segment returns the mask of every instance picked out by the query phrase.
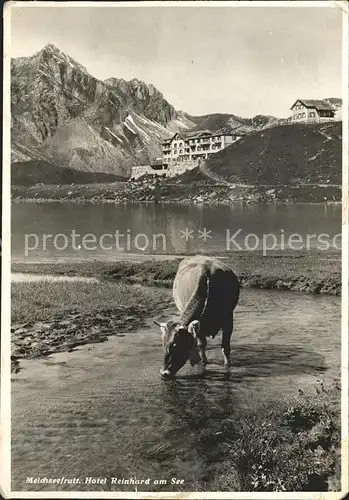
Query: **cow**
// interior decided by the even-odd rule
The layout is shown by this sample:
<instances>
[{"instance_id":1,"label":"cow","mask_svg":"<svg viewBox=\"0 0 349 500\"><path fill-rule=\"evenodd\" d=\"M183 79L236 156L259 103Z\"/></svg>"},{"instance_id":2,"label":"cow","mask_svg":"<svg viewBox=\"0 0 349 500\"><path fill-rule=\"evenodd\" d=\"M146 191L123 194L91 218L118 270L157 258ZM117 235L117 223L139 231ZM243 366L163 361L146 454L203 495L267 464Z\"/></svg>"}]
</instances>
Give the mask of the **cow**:
<instances>
[{"instance_id":1,"label":"cow","mask_svg":"<svg viewBox=\"0 0 349 500\"><path fill-rule=\"evenodd\" d=\"M233 312L239 300L240 288L239 281L230 267L222 261L216 258L197 255L193 257L182 260L179 265L173 285L173 298L180 315L180 320L171 320L165 323L155 323L160 327L163 347L165 351L163 367L160 371L160 375L164 378L172 378L189 359L192 366L201 361L205 367L207 360L205 350L207 343L207 337L214 338L222 328L222 340L221 345L225 366L230 366L230 341L233 329Z\"/></svg>"}]
</instances>

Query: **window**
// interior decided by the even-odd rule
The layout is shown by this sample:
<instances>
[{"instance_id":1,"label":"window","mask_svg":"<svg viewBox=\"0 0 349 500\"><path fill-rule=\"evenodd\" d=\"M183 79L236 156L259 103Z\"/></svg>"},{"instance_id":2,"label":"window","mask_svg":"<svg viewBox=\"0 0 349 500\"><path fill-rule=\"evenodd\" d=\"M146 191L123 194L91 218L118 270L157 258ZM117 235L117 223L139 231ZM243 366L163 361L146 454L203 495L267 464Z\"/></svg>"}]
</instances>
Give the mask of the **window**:
<instances>
[{"instance_id":1,"label":"window","mask_svg":"<svg viewBox=\"0 0 349 500\"><path fill-rule=\"evenodd\" d=\"M309 115L310 118L314 118L315 116L315 112L310 112Z\"/></svg>"}]
</instances>

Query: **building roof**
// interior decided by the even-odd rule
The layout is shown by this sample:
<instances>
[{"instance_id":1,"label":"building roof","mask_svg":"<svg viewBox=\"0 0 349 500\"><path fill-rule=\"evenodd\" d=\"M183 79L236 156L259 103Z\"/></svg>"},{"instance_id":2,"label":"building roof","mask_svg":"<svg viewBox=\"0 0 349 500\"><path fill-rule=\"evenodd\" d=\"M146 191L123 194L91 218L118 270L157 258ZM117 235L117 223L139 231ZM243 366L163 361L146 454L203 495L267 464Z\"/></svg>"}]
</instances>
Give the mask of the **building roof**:
<instances>
[{"instance_id":1,"label":"building roof","mask_svg":"<svg viewBox=\"0 0 349 500\"><path fill-rule=\"evenodd\" d=\"M198 131L186 134L186 140L198 138L205 136L211 136L213 135L211 131L207 130L203 131Z\"/></svg>"},{"instance_id":2,"label":"building roof","mask_svg":"<svg viewBox=\"0 0 349 500\"><path fill-rule=\"evenodd\" d=\"M171 137L172 138L167 139L162 142L162 145L166 145L171 143L176 136L179 136L180 139L185 140L182 135L177 132Z\"/></svg>"},{"instance_id":3,"label":"building roof","mask_svg":"<svg viewBox=\"0 0 349 500\"><path fill-rule=\"evenodd\" d=\"M221 136L227 136L242 135L241 133L229 132L227 132L223 130L219 130L215 132L214 133L210 131L206 131L198 132L193 135L188 134L186 137L186 140L199 138L204 136L208 136L208 135L212 137Z\"/></svg>"},{"instance_id":4,"label":"building roof","mask_svg":"<svg viewBox=\"0 0 349 500\"><path fill-rule=\"evenodd\" d=\"M303 104L306 108L314 108L319 111L335 111L332 105L329 103L323 100L307 99L297 99L290 109L294 109L292 108L299 102Z\"/></svg>"},{"instance_id":5,"label":"building roof","mask_svg":"<svg viewBox=\"0 0 349 500\"><path fill-rule=\"evenodd\" d=\"M241 136L245 134L232 132L217 131L213 133L212 131L208 130L203 130L201 131L190 132L186 132L184 136L177 132L170 138L165 140L160 143L164 146L171 144L171 143L176 136L179 136L184 142L188 143L189 140L200 138L207 136L213 137L220 136L233 136L237 135Z\"/></svg>"}]
</instances>

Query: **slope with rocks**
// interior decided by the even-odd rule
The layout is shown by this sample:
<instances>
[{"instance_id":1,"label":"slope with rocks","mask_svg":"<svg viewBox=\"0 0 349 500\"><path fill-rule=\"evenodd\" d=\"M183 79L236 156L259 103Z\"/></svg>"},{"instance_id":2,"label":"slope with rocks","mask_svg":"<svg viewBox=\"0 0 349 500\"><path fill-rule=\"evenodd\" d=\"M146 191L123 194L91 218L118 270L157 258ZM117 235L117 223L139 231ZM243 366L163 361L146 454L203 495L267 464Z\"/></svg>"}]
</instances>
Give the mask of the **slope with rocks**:
<instances>
[{"instance_id":1,"label":"slope with rocks","mask_svg":"<svg viewBox=\"0 0 349 500\"><path fill-rule=\"evenodd\" d=\"M341 185L342 169L342 122L333 123L311 125L297 124L274 127L245 137L223 150L213 155L206 163L205 170L211 173L217 179L234 184L263 185L281 185L292 186L317 184L322 185Z\"/></svg>"}]
</instances>

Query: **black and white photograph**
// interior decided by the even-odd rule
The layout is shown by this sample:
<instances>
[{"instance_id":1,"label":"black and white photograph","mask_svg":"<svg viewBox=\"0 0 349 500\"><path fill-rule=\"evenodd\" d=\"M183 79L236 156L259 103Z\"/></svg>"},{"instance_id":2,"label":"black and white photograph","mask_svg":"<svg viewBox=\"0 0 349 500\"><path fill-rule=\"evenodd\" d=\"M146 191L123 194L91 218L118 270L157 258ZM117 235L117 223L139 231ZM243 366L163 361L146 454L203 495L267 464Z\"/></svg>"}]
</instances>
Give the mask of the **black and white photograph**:
<instances>
[{"instance_id":1,"label":"black and white photograph","mask_svg":"<svg viewBox=\"0 0 349 500\"><path fill-rule=\"evenodd\" d=\"M3 166L0 487L4 498L270 498L341 499L348 490L348 2L243 2L67 2L7 2L4 9L4 119Z\"/></svg>"}]
</instances>

